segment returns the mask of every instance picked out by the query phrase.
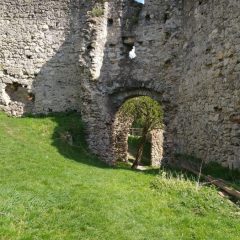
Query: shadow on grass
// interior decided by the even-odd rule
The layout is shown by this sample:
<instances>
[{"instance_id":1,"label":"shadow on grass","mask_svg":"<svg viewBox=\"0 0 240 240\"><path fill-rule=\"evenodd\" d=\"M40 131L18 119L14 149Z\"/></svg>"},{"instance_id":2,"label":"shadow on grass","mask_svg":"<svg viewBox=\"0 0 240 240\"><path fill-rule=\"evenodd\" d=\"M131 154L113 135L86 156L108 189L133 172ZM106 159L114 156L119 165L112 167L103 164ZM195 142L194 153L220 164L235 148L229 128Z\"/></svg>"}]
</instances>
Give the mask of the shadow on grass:
<instances>
[{"instance_id":1,"label":"shadow on grass","mask_svg":"<svg viewBox=\"0 0 240 240\"><path fill-rule=\"evenodd\" d=\"M56 126L52 135L52 144L58 151L61 155L68 159L84 164L89 165L100 168L111 169L121 169L131 171L140 172L145 174L158 175L160 169L148 168L145 170L132 170L130 165L123 163L118 163L116 166L112 167L106 164L90 151L85 140L85 128L83 123L81 120L81 114L74 112L70 112L68 113L53 113L46 115L25 115L24 117L35 119L42 119L47 118L56 123ZM239 187L240 185L240 172L237 170L231 170L223 167L216 163L210 163L203 166L203 174L210 175L216 178L221 178L234 184ZM173 173L176 173L176 177L180 174L188 175L191 179L196 177L192 174L176 167L168 167L163 170ZM183 155L179 155L175 157L179 161L183 160L199 165L200 160L195 158L191 156Z\"/></svg>"},{"instance_id":2,"label":"shadow on grass","mask_svg":"<svg viewBox=\"0 0 240 240\"><path fill-rule=\"evenodd\" d=\"M128 164L120 163L113 167L109 166L102 161L95 155L91 153L85 140L85 127L81 119L81 114L75 112L71 112L67 113L57 113L46 116L57 124L54 130L52 137L52 144L58 151L62 155L66 158L73 160L80 163L89 165L101 168L110 169L121 169L131 171L140 172L145 174L158 175L159 173L159 169L150 168L150 167L144 170L132 170ZM240 186L240 172L237 170L232 170L224 168L217 163L210 163L203 166L203 174L210 175L216 178L221 178L239 186ZM177 166L172 167L168 166L163 170L171 173L172 177L177 177L182 174L190 179L196 179L196 176L189 172L177 167ZM199 163L200 160L193 157L189 157L188 160L191 162ZM180 158L175 158L180 161Z\"/></svg>"},{"instance_id":3,"label":"shadow on grass","mask_svg":"<svg viewBox=\"0 0 240 240\"><path fill-rule=\"evenodd\" d=\"M52 122L56 123L56 126L52 135L52 145L57 149L59 153L67 159L71 159L72 160L84 164L89 165L100 168L111 169L120 169L138 172L155 175L159 173L159 169L148 169L143 171L137 170L132 170L130 165L122 164L118 164L115 166L110 166L102 161L88 149L88 146L85 139L85 127L81 119L81 114L74 112L70 112L68 113L53 113L46 115L25 115L24 117L36 119L45 119L43 118L51 119Z\"/></svg>"},{"instance_id":4,"label":"shadow on grass","mask_svg":"<svg viewBox=\"0 0 240 240\"><path fill-rule=\"evenodd\" d=\"M91 153L88 149L87 144L85 140L85 128L83 123L81 120L81 114L74 112L70 112L66 113L52 113L45 115L42 114L38 115L25 115L24 117L36 119L49 119L56 124L54 131L52 135L52 144L58 151L61 155L68 159L73 160L77 162L102 168L110 168L108 165L98 159L98 157Z\"/></svg>"},{"instance_id":5,"label":"shadow on grass","mask_svg":"<svg viewBox=\"0 0 240 240\"><path fill-rule=\"evenodd\" d=\"M148 168L144 170L132 170L130 165L125 163L119 163L113 167L108 166L89 150L87 144L85 140L85 127L81 119L81 114L74 112L70 112L68 113L54 113L47 115L38 115L34 116L30 115L24 117L40 119L41 118L46 118L51 119L52 122L56 123L56 126L52 135L52 145L57 149L60 154L66 158L83 164L90 165L96 167L108 169L121 169L131 171L140 172L145 174L158 175L160 170L155 168ZM207 175L211 175L216 178L221 178L228 181L240 186L240 175L239 171L235 170L226 169L216 163L210 163L203 166L203 173ZM187 161L197 166L199 165L200 160L190 156L180 155L175 157L179 161ZM177 173L178 176L180 174L189 175L192 179L193 175L187 172L177 168L168 167L164 170Z\"/></svg>"}]
</instances>

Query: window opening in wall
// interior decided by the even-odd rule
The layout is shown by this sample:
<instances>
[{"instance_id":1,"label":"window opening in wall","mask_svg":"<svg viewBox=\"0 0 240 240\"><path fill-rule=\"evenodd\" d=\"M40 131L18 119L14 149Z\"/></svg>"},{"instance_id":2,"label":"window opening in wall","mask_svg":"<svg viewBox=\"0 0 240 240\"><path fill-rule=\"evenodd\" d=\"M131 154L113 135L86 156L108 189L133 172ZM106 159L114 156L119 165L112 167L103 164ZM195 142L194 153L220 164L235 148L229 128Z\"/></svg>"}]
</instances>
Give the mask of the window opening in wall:
<instances>
[{"instance_id":1,"label":"window opening in wall","mask_svg":"<svg viewBox=\"0 0 240 240\"><path fill-rule=\"evenodd\" d=\"M145 19L146 21L150 21L151 19L151 18L150 14L146 14Z\"/></svg>"},{"instance_id":2,"label":"window opening in wall","mask_svg":"<svg viewBox=\"0 0 240 240\"><path fill-rule=\"evenodd\" d=\"M124 53L125 54L127 54L130 59L134 59L136 56L135 40L135 38L133 37L123 37Z\"/></svg>"},{"instance_id":3,"label":"window opening in wall","mask_svg":"<svg viewBox=\"0 0 240 240\"><path fill-rule=\"evenodd\" d=\"M134 45L131 50L129 52L129 58L132 59L136 58L136 52L135 51L136 49Z\"/></svg>"},{"instance_id":4,"label":"window opening in wall","mask_svg":"<svg viewBox=\"0 0 240 240\"><path fill-rule=\"evenodd\" d=\"M158 102L147 96L141 96L137 97L134 97L126 101L120 108L116 114L115 122L114 126L115 146L115 150L116 158L120 161L126 162L133 168L139 168L153 166L160 166L160 162L163 156L163 111L162 107Z\"/></svg>"}]
</instances>

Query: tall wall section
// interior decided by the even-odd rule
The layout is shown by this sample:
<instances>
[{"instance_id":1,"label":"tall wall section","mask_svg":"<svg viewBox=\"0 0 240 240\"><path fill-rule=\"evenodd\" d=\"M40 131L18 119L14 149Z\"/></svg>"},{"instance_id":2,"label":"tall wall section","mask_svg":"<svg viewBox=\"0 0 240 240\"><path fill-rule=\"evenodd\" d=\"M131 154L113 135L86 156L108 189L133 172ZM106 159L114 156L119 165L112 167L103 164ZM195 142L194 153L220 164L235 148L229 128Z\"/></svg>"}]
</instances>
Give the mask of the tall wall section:
<instances>
[{"instance_id":1,"label":"tall wall section","mask_svg":"<svg viewBox=\"0 0 240 240\"><path fill-rule=\"evenodd\" d=\"M61 0L57 1L51 0L21 0L17 1L9 0L1 0L0 10L0 105L4 110L14 115L20 115L26 112L46 113L55 111L80 110L79 104L80 98L79 93L81 78L81 67L79 62L85 52L86 53L84 41L86 41L88 29L85 29L87 12L91 9L91 1L67 0Z\"/></svg>"},{"instance_id":2,"label":"tall wall section","mask_svg":"<svg viewBox=\"0 0 240 240\"><path fill-rule=\"evenodd\" d=\"M182 75L179 83L178 100L178 124L177 143L179 152L183 152L195 155L208 161L217 161L228 167L240 167L240 34L240 19L239 15L240 9L240 2L236 0L210 0L197 1L185 0L183 3L182 24L184 41L182 59Z\"/></svg>"},{"instance_id":3,"label":"tall wall section","mask_svg":"<svg viewBox=\"0 0 240 240\"><path fill-rule=\"evenodd\" d=\"M97 41L97 45L102 44L104 51L101 70L94 81L90 81L91 93L95 88L91 103L85 111L84 116L88 116L89 142L91 147L94 151L110 161L114 161L114 156L112 146L115 146L114 133L114 123L117 111L122 104L129 98L142 95L146 95L152 97L163 104L165 112L165 123L166 127L165 138L165 156L169 155L173 155L175 146L174 141L174 137L176 129L177 105L177 85L180 74L179 61L178 62L179 51L181 32L181 2L172 0L170 1L147 1L145 5L138 4L132 0L119 1L109 2L107 14L107 23L100 24L102 31L98 26L98 31L105 34L107 31L103 46L103 39ZM132 59L129 58L129 52L134 45L136 49L136 58ZM98 56L96 46L92 56ZM92 46L96 45L94 39Z\"/></svg>"}]
</instances>

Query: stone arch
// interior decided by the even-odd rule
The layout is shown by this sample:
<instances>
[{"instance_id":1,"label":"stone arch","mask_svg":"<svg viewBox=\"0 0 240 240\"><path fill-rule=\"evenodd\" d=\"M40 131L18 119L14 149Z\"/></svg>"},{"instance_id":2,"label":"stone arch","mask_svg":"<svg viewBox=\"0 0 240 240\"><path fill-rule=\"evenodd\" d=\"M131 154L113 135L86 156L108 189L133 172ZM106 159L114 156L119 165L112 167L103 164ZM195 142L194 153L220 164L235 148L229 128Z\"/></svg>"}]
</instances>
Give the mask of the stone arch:
<instances>
[{"instance_id":1,"label":"stone arch","mask_svg":"<svg viewBox=\"0 0 240 240\"><path fill-rule=\"evenodd\" d=\"M136 89L128 89L113 93L110 96L111 101L115 109L117 109L126 101L131 98L142 96L148 96L160 103L164 102L163 99L163 95L160 93L156 91L148 89L149 88L138 88Z\"/></svg>"},{"instance_id":2,"label":"stone arch","mask_svg":"<svg viewBox=\"0 0 240 240\"><path fill-rule=\"evenodd\" d=\"M165 164L173 161L174 157L174 151L175 147L174 142L174 123L175 123L174 119L176 110L176 106L174 106L171 102L166 100L164 94L160 92L150 89L142 87L140 88L122 89L113 93L109 95L109 100L113 118L113 123L111 131L111 136L112 148L114 162L120 158L125 160L127 157L128 144L127 141L128 130L133 122L126 122L121 123L118 118L118 111L121 106L128 100L132 98L142 96L146 96L150 97L157 102L162 105L164 112L164 122L165 128L163 149L164 149L162 164ZM122 149L122 151L119 151L119 145ZM119 129L121 130L119 133Z\"/></svg>"}]
</instances>

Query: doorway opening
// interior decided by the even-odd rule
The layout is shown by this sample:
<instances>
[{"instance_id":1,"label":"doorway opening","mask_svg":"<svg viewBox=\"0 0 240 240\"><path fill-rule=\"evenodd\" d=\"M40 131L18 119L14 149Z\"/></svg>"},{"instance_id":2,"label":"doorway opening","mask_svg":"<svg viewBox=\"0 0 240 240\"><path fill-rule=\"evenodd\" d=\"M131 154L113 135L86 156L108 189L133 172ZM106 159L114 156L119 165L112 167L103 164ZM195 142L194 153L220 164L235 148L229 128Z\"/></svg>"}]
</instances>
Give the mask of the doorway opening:
<instances>
[{"instance_id":1,"label":"doorway opening","mask_svg":"<svg viewBox=\"0 0 240 240\"><path fill-rule=\"evenodd\" d=\"M163 119L164 115L162 106L158 102L147 96L137 96L139 97L134 97L127 100L123 103L116 114L114 126L114 131L115 155L117 161L128 163L133 168L138 168L159 167L163 156L163 140L164 128Z\"/></svg>"}]
</instances>

